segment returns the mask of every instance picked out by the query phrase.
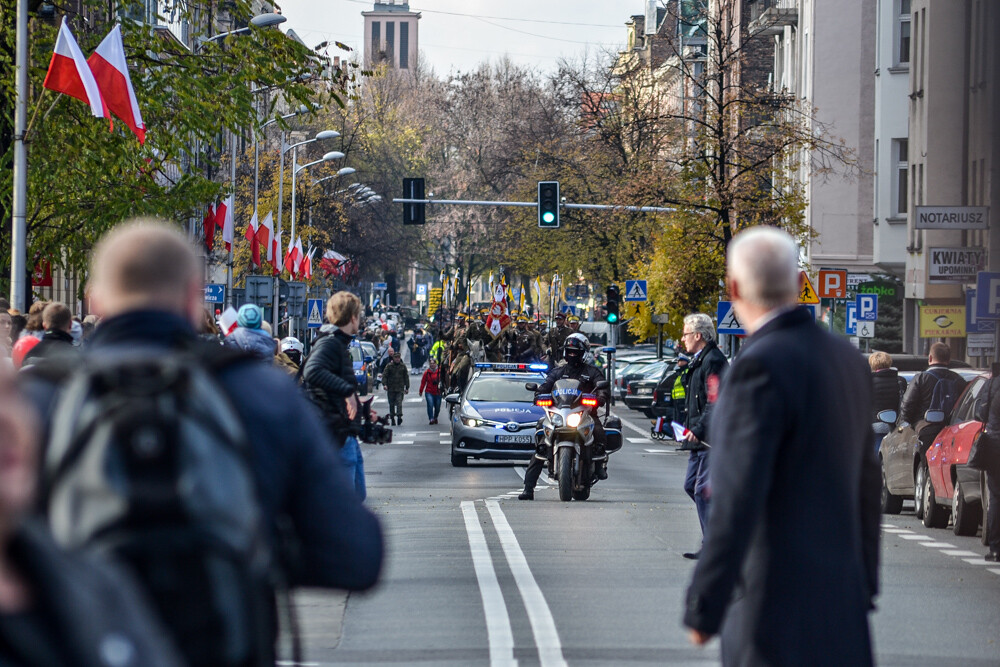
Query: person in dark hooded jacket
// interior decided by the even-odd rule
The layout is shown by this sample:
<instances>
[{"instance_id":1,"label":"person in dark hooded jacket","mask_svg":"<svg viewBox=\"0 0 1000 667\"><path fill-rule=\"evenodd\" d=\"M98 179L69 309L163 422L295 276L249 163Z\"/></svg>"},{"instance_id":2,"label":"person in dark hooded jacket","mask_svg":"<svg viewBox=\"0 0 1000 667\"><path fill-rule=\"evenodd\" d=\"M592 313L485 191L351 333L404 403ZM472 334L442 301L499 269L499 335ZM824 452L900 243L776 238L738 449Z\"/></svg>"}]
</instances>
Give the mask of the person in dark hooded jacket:
<instances>
[{"instance_id":1,"label":"person in dark hooded jacket","mask_svg":"<svg viewBox=\"0 0 1000 667\"><path fill-rule=\"evenodd\" d=\"M254 304L244 304L238 311L237 322L238 326L226 339L227 344L235 346L252 355L271 362L275 353L275 343L270 333L263 329L263 311Z\"/></svg>"},{"instance_id":2,"label":"person in dark hooded jacket","mask_svg":"<svg viewBox=\"0 0 1000 667\"><path fill-rule=\"evenodd\" d=\"M869 357L869 364L872 371L873 395L873 423L878 413L886 410L899 411L901 398L906 388L906 381L898 376L898 372L892 367L892 358L887 352L875 351Z\"/></svg>"}]
</instances>

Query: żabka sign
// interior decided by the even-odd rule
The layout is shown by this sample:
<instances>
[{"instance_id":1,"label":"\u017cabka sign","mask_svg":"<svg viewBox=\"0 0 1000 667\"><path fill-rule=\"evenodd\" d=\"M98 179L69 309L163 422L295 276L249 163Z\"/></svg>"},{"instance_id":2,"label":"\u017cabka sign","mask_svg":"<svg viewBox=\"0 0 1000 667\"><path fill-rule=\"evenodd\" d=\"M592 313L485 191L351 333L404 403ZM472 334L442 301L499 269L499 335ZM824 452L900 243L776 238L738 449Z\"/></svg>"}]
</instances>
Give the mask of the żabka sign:
<instances>
[{"instance_id":1,"label":"\u017cabka sign","mask_svg":"<svg viewBox=\"0 0 1000 667\"><path fill-rule=\"evenodd\" d=\"M916 206L915 211L915 229L924 229L953 230L987 229L989 225L989 207L961 206Z\"/></svg>"}]
</instances>

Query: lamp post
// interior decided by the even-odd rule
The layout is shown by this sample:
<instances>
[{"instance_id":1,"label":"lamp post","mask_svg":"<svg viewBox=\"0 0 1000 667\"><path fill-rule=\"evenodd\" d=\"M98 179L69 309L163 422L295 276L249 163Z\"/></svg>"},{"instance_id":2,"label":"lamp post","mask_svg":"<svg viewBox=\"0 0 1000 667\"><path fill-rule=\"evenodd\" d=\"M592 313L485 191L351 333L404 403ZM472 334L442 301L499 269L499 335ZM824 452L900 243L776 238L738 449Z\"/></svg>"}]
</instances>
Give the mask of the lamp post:
<instances>
[{"instance_id":1,"label":"lamp post","mask_svg":"<svg viewBox=\"0 0 1000 667\"><path fill-rule=\"evenodd\" d=\"M291 223L290 241L294 241L296 228L296 176L298 172L320 163L345 158L344 153L337 151L332 151L325 154L321 159L296 167L294 164L294 153L293 156L292 196Z\"/></svg>"},{"instance_id":2,"label":"lamp post","mask_svg":"<svg viewBox=\"0 0 1000 667\"><path fill-rule=\"evenodd\" d=\"M27 313L25 294L26 290L26 216L27 166L26 147L24 143L26 131L28 83L28 0L18 0L16 9L15 48L16 71L15 78L16 96L15 109L12 219L10 300L12 307Z\"/></svg>"},{"instance_id":3,"label":"lamp post","mask_svg":"<svg viewBox=\"0 0 1000 667\"><path fill-rule=\"evenodd\" d=\"M340 133L333 130L325 130L316 134L314 138L295 143L290 145L286 145L284 131L282 132L279 156L279 193L277 227L276 235L280 237L282 223L283 205L283 186L284 156L288 149L293 149L293 170L296 147L317 141L339 137ZM273 301L275 305L272 311L272 329L277 333L279 320L278 310L279 296L279 281L275 280ZM294 170L293 172L293 194L294 192ZM283 248L279 248L280 253ZM279 266L279 276L281 271Z\"/></svg>"}]
</instances>

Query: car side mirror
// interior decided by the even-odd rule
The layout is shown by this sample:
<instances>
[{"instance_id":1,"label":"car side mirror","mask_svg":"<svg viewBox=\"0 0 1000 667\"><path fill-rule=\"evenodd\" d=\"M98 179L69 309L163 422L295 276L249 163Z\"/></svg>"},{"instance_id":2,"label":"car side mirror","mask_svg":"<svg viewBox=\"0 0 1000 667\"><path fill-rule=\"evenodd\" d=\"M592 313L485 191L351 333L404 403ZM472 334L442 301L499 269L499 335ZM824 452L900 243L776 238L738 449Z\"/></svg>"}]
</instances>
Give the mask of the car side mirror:
<instances>
[{"instance_id":1,"label":"car side mirror","mask_svg":"<svg viewBox=\"0 0 1000 667\"><path fill-rule=\"evenodd\" d=\"M454 394L450 394L445 396L445 401L450 404L454 405L458 405L460 402L460 395L456 393Z\"/></svg>"},{"instance_id":2,"label":"car side mirror","mask_svg":"<svg viewBox=\"0 0 1000 667\"><path fill-rule=\"evenodd\" d=\"M527 382L525 385L525 389L533 392L538 390L538 384L534 382Z\"/></svg>"},{"instance_id":3,"label":"car side mirror","mask_svg":"<svg viewBox=\"0 0 1000 667\"><path fill-rule=\"evenodd\" d=\"M929 424L939 424L945 422L945 415L944 411L938 410L926 410L924 417L925 421Z\"/></svg>"},{"instance_id":4,"label":"car side mirror","mask_svg":"<svg viewBox=\"0 0 1000 667\"><path fill-rule=\"evenodd\" d=\"M876 417L878 421L888 424L895 424L897 417L897 412L894 410L884 410L877 413Z\"/></svg>"}]
</instances>

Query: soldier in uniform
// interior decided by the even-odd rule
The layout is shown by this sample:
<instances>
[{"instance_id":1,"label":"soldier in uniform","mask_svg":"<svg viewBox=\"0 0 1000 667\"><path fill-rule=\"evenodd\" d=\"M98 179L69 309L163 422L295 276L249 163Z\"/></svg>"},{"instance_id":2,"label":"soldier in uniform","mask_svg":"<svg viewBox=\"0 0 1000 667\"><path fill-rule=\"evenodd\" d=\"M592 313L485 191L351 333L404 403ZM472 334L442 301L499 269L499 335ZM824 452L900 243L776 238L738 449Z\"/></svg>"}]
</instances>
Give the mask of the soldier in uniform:
<instances>
[{"instance_id":1,"label":"soldier in uniform","mask_svg":"<svg viewBox=\"0 0 1000 667\"><path fill-rule=\"evenodd\" d=\"M460 339L455 341L452 346L450 369L449 367L448 393L456 392L461 393L464 389L468 381L472 367L472 361L469 355L464 339Z\"/></svg>"},{"instance_id":2,"label":"soldier in uniform","mask_svg":"<svg viewBox=\"0 0 1000 667\"><path fill-rule=\"evenodd\" d=\"M558 361L562 360L562 351L565 340L571 332L565 324L566 315L560 312L555 315L555 324L549 329L546 339L546 344L550 366L555 365Z\"/></svg>"}]
</instances>

